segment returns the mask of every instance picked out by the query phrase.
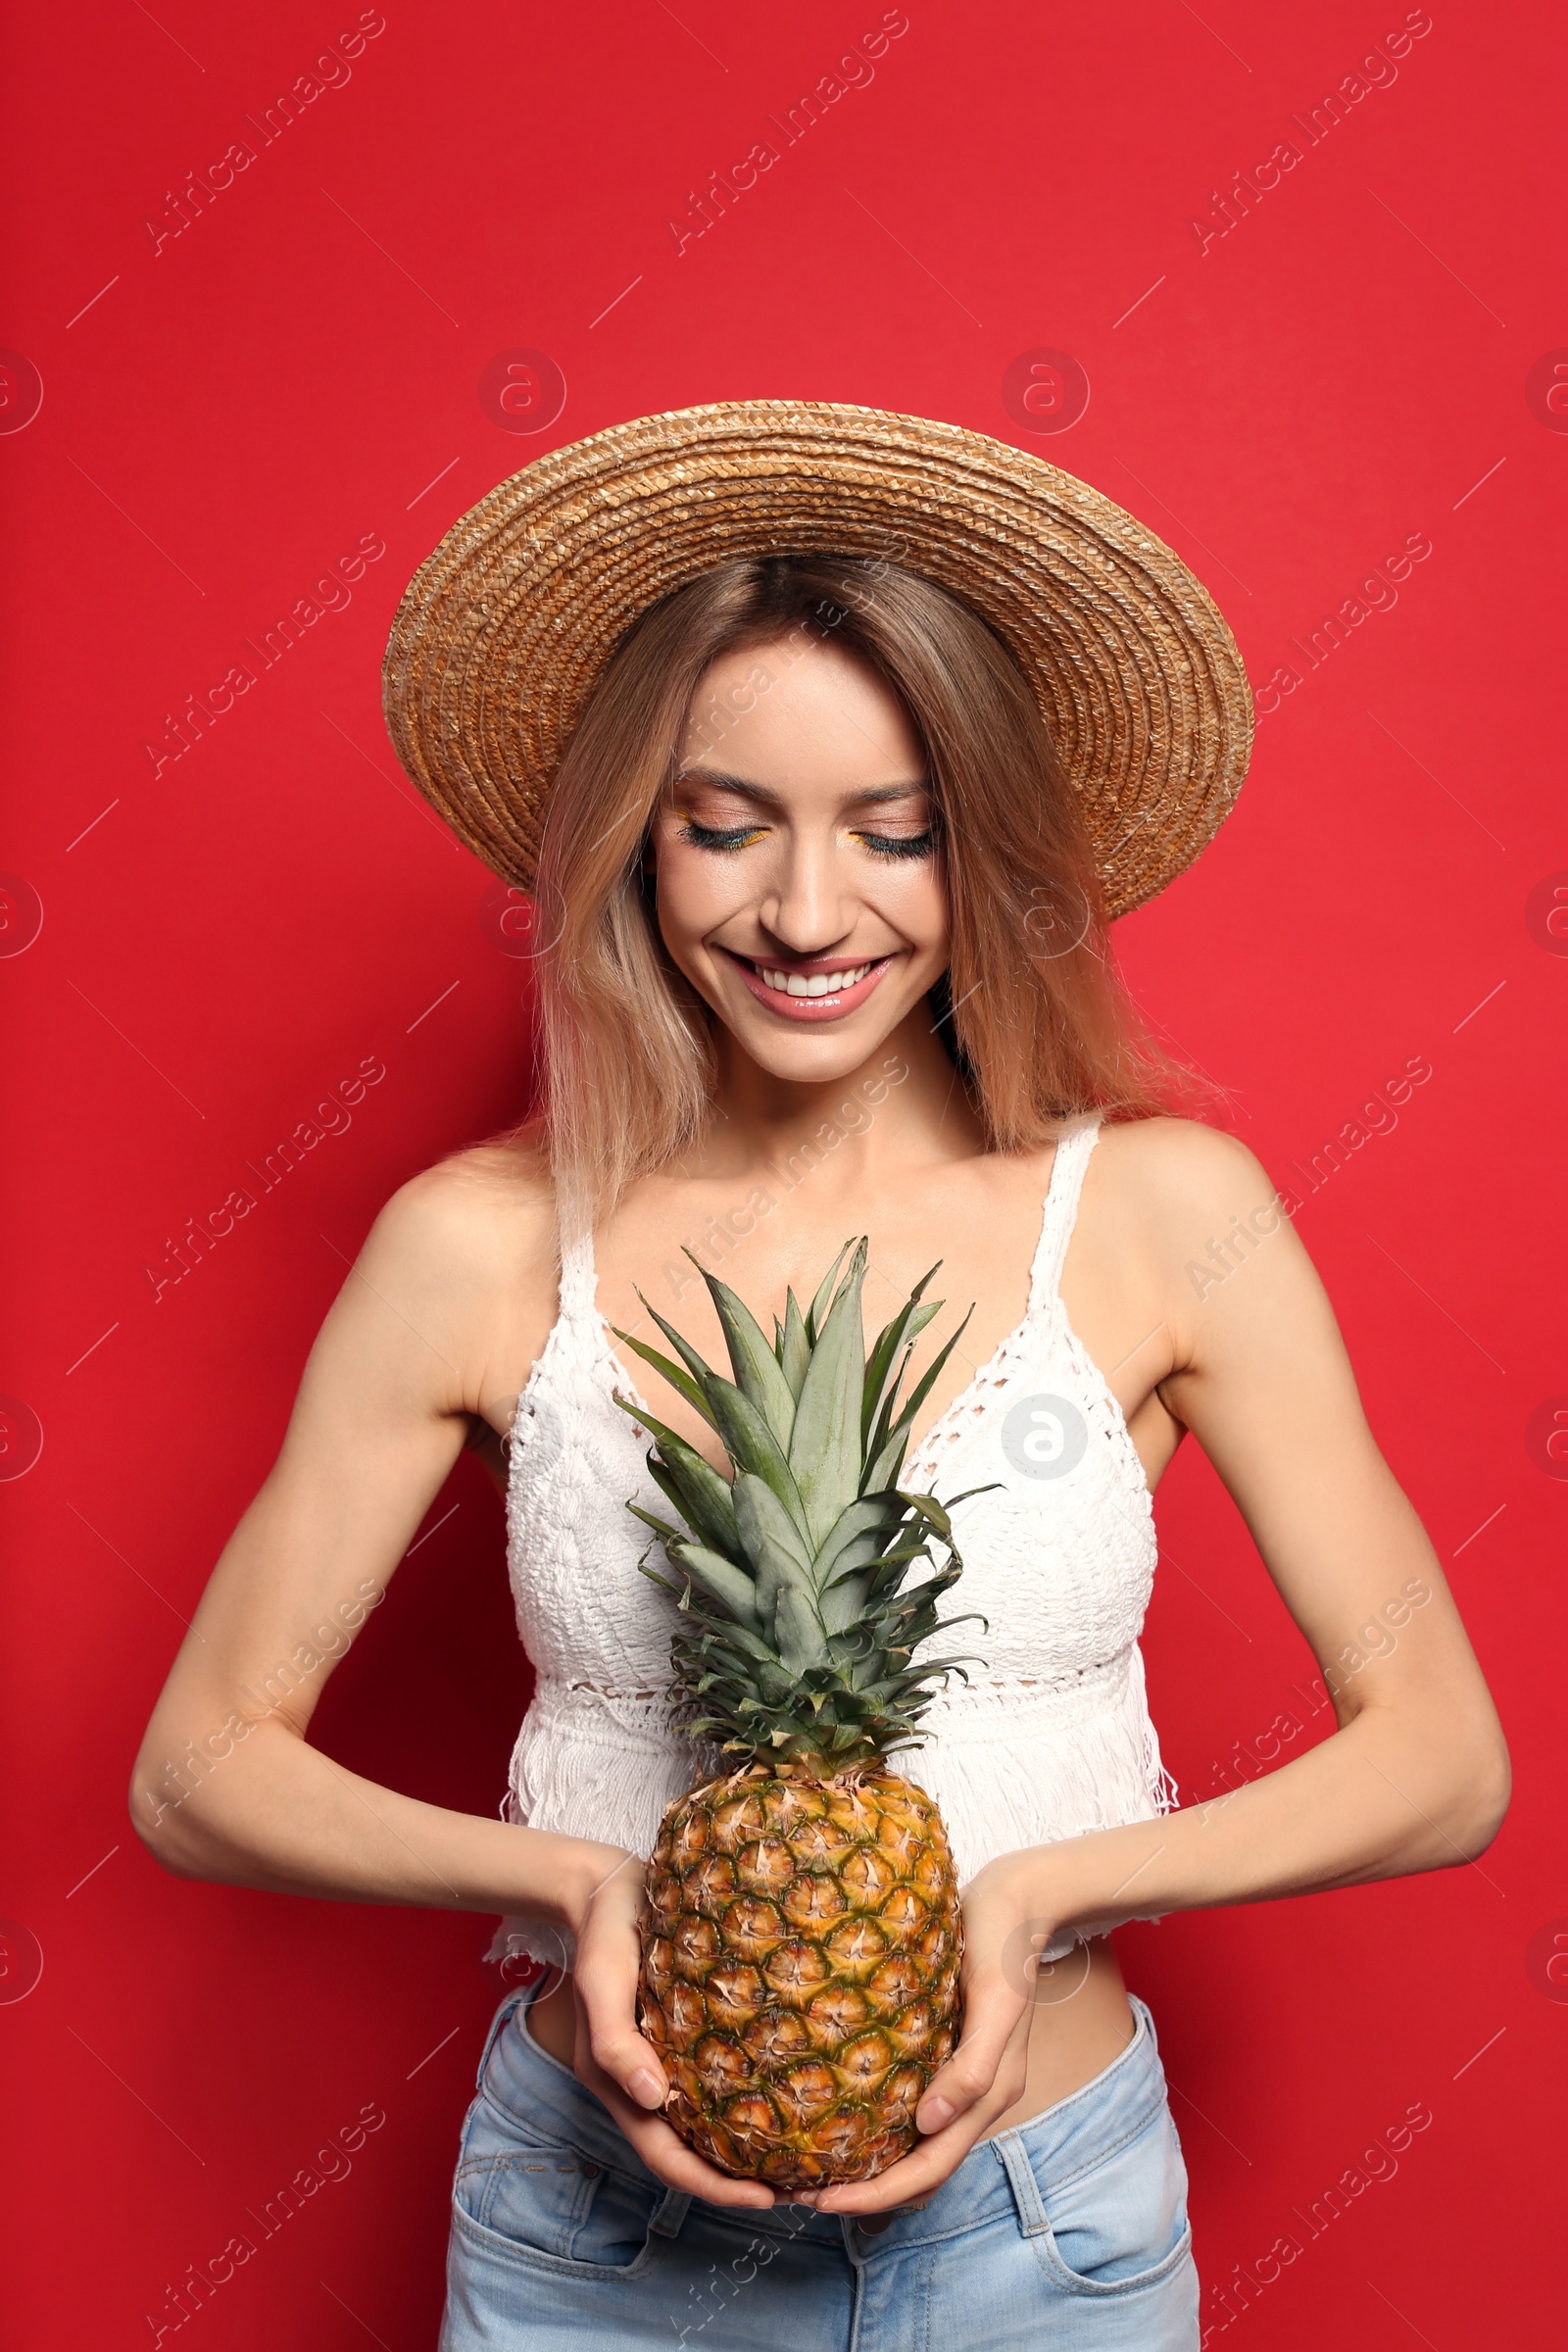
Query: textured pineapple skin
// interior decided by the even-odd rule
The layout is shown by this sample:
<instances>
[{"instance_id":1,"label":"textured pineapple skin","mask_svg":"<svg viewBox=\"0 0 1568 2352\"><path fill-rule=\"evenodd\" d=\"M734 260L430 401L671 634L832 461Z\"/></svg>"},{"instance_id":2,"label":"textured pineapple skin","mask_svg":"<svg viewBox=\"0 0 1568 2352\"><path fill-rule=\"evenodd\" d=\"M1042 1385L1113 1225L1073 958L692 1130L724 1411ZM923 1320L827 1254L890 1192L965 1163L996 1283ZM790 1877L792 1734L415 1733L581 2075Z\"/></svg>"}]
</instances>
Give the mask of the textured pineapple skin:
<instances>
[{"instance_id":1,"label":"textured pineapple skin","mask_svg":"<svg viewBox=\"0 0 1568 2352\"><path fill-rule=\"evenodd\" d=\"M667 1807L647 1875L638 2007L640 2030L658 2049L672 2085L663 2112L675 2131L721 2172L767 2180L779 2193L872 2178L909 2151L917 2139L913 2113L930 2080L951 2054L960 2029L961 1919L952 1856L939 1810L920 1788L879 1764L820 1777L807 1765L759 1763L694 1788Z\"/></svg>"}]
</instances>

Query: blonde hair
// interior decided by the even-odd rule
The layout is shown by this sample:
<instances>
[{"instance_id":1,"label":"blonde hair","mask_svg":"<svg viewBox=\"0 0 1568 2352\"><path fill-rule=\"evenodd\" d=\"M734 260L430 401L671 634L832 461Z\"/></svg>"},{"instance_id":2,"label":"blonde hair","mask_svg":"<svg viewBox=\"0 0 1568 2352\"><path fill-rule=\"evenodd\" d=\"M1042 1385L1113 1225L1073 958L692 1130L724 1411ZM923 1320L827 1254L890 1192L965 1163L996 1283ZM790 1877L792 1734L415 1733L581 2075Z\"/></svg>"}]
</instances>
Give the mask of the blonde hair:
<instances>
[{"instance_id":1,"label":"blonde hair","mask_svg":"<svg viewBox=\"0 0 1568 2352\"><path fill-rule=\"evenodd\" d=\"M828 555L789 555L732 562L703 575L641 615L617 647L572 738L551 791L539 860L539 1009L546 1075L540 1128L566 1218L596 1223L637 1178L666 1164L702 1136L714 1087L709 1010L668 956L658 932L643 858L653 812L674 777L678 747L702 675L718 657L758 643L834 641L879 674L906 707L925 749L949 880L952 962L932 1005L994 1150L1014 1151L1044 1143L1081 1111L1136 1118L1164 1110L1187 1075L1152 1044L1122 990L1109 953L1105 911L1092 850L1034 695L1004 643L959 599L898 564ZM701 731L710 745L726 718L717 710Z\"/></svg>"}]
</instances>

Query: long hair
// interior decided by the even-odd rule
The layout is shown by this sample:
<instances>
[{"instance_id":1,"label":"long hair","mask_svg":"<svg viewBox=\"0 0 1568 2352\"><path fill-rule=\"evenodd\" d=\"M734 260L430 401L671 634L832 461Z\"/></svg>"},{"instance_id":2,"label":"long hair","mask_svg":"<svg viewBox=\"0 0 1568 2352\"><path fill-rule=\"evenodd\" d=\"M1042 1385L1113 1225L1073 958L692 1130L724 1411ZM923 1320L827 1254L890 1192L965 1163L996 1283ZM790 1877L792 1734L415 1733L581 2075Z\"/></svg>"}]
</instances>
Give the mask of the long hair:
<instances>
[{"instance_id":1,"label":"long hair","mask_svg":"<svg viewBox=\"0 0 1568 2352\"><path fill-rule=\"evenodd\" d=\"M752 645L777 647L785 663L813 642L834 641L876 672L902 701L924 746L949 882L952 962L930 1002L993 1149L1011 1152L1044 1143L1082 1111L1136 1118L1165 1110L1187 1076L1151 1040L1115 975L1096 860L1035 695L1001 638L956 596L895 564L804 553L730 562L691 582L640 616L617 647L573 735L551 791L539 858L539 1010L545 1065L541 1127L564 1212L572 1222L600 1220L635 1179L668 1163L701 1137L710 1109L714 1069L708 1009L663 950L644 874L644 853L654 812L674 778L678 747L690 712L710 749L732 722L731 711L692 710L702 675L717 658ZM736 710L750 708L777 672L771 653L736 691Z\"/></svg>"}]
</instances>

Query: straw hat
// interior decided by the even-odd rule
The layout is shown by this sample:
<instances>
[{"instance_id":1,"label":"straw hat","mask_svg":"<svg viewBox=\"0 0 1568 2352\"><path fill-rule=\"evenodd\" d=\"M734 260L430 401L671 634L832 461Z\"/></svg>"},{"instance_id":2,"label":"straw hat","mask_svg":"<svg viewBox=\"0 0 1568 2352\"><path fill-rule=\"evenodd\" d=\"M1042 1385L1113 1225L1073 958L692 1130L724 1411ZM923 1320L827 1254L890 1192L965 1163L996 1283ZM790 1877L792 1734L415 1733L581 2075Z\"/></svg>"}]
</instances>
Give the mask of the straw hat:
<instances>
[{"instance_id":1,"label":"straw hat","mask_svg":"<svg viewBox=\"0 0 1568 2352\"><path fill-rule=\"evenodd\" d=\"M832 552L900 564L957 595L1000 633L1031 681L1086 817L1112 915L1150 899L1199 855L1230 809L1247 768L1252 730L1251 693L1232 635L1204 588L1167 546L1104 495L1030 454L958 426L843 404L760 400L722 403L636 419L546 454L495 488L452 527L413 578L395 615L384 665L384 712L393 744L411 778L480 859L520 889L533 888L544 806L561 758L607 661L630 623L654 602L729 559L792 552Z\"/></svg>"}]
</instances>

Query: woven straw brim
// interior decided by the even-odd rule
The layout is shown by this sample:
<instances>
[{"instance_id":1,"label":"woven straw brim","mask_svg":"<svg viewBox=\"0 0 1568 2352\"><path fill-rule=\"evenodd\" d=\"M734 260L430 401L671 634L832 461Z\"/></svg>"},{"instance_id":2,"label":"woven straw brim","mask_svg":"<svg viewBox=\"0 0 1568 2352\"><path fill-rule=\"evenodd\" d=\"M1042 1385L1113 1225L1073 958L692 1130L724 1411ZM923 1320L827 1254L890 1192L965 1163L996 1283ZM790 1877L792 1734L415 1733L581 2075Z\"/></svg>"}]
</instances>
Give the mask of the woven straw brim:
<instances>
[{"instance_id":1,"label":"woven straw brim","mask_svg":"<svg viewBox=\"0 0 1568 2352\"><path fill-rule=\"evenodd\" d=\"M390 737L410 777L479 858L518 888L534 887L544 805L563 753L610 655L633 619L666 594L732 558L817 551L897 563L959 596L1003 636L1033 685L1088 825L1112 916L1149 900L1198 856L1230 809L1246 771L1253 727L1250 690L1232 635L1204 588L1166 545L1104 495L1037 458L964 427L840 404L751 400L640 418L549 453L495 488L452 527L413 579L394 619L384 666L384 710Z\"/></svg>"}]
</instances>

